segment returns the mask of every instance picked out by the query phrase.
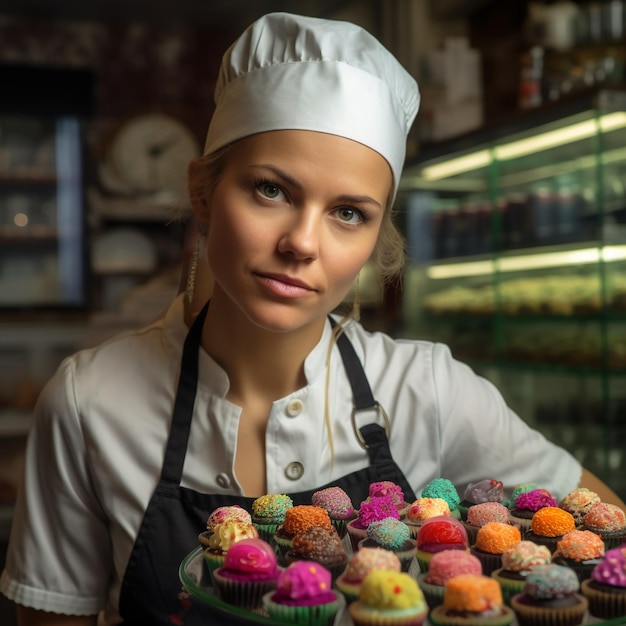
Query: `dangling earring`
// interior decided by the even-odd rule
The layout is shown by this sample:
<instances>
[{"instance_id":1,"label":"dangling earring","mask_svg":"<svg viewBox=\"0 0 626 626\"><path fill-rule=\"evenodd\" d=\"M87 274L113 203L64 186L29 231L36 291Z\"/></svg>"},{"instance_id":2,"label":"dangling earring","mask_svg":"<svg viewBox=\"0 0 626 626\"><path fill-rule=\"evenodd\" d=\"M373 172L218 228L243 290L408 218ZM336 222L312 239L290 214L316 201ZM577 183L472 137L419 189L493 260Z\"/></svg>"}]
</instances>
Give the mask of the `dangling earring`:
<instances>
[{"instance_id":1,"label":"dangling earring","mask_svg":"<svg viewBox=\"0 0 626 626\"><path fill-rule=\"evenodd\" d=\"M189 304L192 304L195 287L197 270L200 252L200 244L201 238L198 236L191 260L186 283L186 297Z\"/></svg>"},{"instance_id":2,"label":"dangling earring","mask_svg":"<svg viewBox=\"0 0 626 626\"><path fill-rule=\"evenodd\" d=\"M355 321L359 321L360 317L360 309L359 286L359 282L360 272L356 277L354 287L354 294L353 299L351 316Z\"/></svg>"}]
</instances>

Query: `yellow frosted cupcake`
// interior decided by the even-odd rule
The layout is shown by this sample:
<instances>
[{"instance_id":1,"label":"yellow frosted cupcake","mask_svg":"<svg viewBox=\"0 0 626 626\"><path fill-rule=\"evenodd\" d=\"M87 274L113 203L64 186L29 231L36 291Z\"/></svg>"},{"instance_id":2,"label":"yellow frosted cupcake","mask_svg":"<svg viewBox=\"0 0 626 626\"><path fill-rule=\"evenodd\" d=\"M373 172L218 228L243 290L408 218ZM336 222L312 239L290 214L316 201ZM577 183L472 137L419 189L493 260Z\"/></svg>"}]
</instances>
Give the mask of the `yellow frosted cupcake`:
<instances>
[{"instance_id":1,"label":"yellow frosted cupcake","mask_svg":"<svg viewBox=\"0 0 626 626\"><path fill-rule=\"evenodd\" d=\"M428 613L428 607L416 581L408 574L403 572L381 571L372 571L366 577L361 587L358 600L349 604L348 609L351 618L355 626L420 626L424 621Z\"/></svg>"}]
</instances>

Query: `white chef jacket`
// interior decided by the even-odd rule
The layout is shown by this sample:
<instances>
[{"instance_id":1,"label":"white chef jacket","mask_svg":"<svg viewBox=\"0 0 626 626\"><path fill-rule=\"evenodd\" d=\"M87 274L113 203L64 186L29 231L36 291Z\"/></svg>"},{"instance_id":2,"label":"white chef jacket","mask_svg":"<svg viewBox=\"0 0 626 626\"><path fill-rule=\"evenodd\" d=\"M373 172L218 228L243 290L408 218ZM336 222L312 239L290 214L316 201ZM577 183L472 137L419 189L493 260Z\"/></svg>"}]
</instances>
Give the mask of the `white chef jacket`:
<instances>
[{"instance_id":1,"label":"white chef jacket","mask_svg":"<svg viewBox=\"0 0 626 626\"><path fill-rule=\"evenodd\" d=\"M182 296L176 299L163 318L145 328L124 334L66 359L43 390L36 407L33 427L28 440L24 488L18 496L6 566L0 579L0 591L18 603L48 611L75 614L94 614L105 608L106 623L117 624L119 594L126 567L144 513L160 475L176 390L185 333ZM389 415L391 453L417 494L430 481L439 477L451 479L461 494L468 482L495 477L509 487L528 480L543 485L559 498L578 485L582 466L569 454L526 425L508 407L493 385L453 358L445 345L413 340L395 340L384 334L366 332L358 323L351 323L346 331L364 367L374 395ZM304 362L307 386L273 403L266 429L267 492L285 493L309 490L368 465L368 458L353 431L351 389L336 345L330 361L328 401L335 452L332 459L324 419L327 349L332 332L328 322L320 341ZM229 383L226 373L200 349L198 387L182 485L200 492L244 494L233 472L240 408L226 399ZM359 413L359 426L378 417ZM300 477L292 471L295 461L305 469Z\"/></svg>"}]
</instances>

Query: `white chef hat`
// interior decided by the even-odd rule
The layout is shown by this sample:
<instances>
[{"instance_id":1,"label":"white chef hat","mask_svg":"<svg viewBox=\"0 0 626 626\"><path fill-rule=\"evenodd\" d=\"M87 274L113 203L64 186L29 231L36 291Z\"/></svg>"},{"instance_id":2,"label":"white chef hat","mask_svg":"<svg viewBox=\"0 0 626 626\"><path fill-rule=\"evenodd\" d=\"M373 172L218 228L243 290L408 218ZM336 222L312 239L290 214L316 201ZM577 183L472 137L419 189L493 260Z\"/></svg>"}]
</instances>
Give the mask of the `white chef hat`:
<instances>
[{"instance_id":1,"label":"white chef hat","mask_svg":"<svg viewBox=\"0 0 626 626\"><path fill-rule=\"evenodd\" d=\"M208 154L238 139L264 131L285 129L308 130L329 133L357 141L379 152L391 165L396 190L405 158L407 136L418 110L420 98L416 82L391 53L375 38L360 27L348 22L315 18L279 12L265 15L249 26L224 54L215 90L215 111L210 124L203 154Z\"/></svg>"}]
</instances>

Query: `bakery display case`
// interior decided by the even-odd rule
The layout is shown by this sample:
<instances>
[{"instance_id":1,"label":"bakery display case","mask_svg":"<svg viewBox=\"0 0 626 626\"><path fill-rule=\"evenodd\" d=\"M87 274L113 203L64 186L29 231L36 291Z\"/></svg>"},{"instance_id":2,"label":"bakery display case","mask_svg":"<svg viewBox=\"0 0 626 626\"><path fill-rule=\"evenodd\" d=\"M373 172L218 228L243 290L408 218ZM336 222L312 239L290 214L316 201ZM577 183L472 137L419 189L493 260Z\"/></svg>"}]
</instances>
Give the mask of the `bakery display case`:
<instances>
[{"instance_id":1,"label":"bakery display case","mask_svg":"<svg viewBox=\"0 0 626 626\"><path fill-rule=\"evenodd\" d=\"M622 497L626 496L626 240L626 90L604 89L581 94L576 99L525 114L509 124L483 130L424 149L405 167L399 199L408 245L409 261L404 279L401 333L406 336L445 341L456 356L498 385L511 407L548 437L570 449L586 466L606 480Z\"/></svg>"}]
</instances>

